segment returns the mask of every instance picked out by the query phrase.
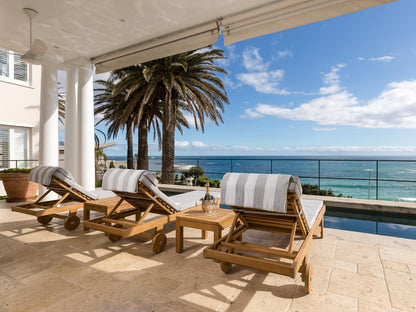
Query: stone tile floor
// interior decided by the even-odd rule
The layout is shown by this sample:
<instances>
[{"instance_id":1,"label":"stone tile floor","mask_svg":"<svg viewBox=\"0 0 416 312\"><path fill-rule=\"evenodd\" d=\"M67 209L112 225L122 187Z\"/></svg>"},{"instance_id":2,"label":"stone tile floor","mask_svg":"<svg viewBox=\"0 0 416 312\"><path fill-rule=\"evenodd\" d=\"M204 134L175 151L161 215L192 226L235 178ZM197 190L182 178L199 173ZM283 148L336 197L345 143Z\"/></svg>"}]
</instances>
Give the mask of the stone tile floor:
<instances>
[{"instance_id":1,"label":"stone tile floor","mask_svg":"<svg viewBox=\"0 0 416 312\"><path fill-rule=\"evenodd\" d=\"M176 254L174 223L165 228L168 238L167 248L161 254L155 254L151 251L150 242L140 237L122 240L113 244L99 231L84 232L81 227L71 233L64 229L62 220L53 220L49 226L39 225L34 217L9 211L10 204L0 201L0 312L13 311L194 311L398 311L416 311L416 240L404 239L330 229L326 229L325 239L314 239L309 252L309 258L313 266L312 294L306 295L300 276L295 279L234 266L231 274L223 274L218 263L202 258L202 251L213 239L212 234L205 240L200 239L200 231L185 228L184 254ZM270 243L283 238L254 232L250 239Z\"/></svg>"}]
</instances>

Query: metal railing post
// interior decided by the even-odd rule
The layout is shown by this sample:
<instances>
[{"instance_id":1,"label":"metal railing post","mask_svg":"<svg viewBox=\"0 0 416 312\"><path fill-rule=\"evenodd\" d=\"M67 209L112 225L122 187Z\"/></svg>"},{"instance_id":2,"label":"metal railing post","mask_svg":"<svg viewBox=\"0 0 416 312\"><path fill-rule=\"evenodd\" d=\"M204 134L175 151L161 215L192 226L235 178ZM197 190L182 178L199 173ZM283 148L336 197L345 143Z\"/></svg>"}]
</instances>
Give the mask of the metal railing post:
<instances>
[{"instance_id":1,"label":"metal railing post","mask_svg":"<svg viewBox=\"0 0 416 312\"><path fill-rule=\"evenodd\" d=\"M321 162L322 161L318 160L318 187L320 190L321 184L321 177L320 179L321 175Z\"/></svg>"},{"instance_id":2,"label":"metal railing post","mask_svg":"<svg viewBox=\"0 0 416 312\"><path fill-rule=\"evenodd\" d=\"M233 166L232 161L234 160L230 159L230 168L231 170L229 171L233 172Z\"/></svg>"},{"instance_id":3,"label":"metal railing post","mask_svg":"<svg viewBox=\"0 0 416 312\"><path fill-rule=\"evenodd\" d=\"M199 158L197 158L197 165L199 168Z\"/></svg>"},{"instance_id":4,"label":"metal railing post","mask_svg":"<svg viewBox=\"0 0 416 312\"><path fill-rule=\"evenodd\" d=\"M271 158L270 162L271 160L270 167L270 173L273 174L273 161Z\"/></svg>"},{"instance_id":5,"label":"metal railing post","mask_svg":"<svg viewBox=\"0 0 416 312\"><path fill-rule=\"evenodd\" d=\"M379 188L378 184L379 168L379 160L376 160L376 200L378 200L378 192Z\"/></svg>"}]
</instances>

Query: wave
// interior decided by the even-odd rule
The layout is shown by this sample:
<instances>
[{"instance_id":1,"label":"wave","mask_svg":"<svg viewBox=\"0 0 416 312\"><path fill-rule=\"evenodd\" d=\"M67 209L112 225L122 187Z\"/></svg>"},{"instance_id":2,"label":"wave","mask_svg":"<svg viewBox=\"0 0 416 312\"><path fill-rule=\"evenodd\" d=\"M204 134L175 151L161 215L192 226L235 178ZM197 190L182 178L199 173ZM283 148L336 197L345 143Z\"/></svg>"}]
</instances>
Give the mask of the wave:
<instances>
[{"instance_id":1,"label":"wave","mask_svg":"<svg viewBox=\"0 0 416 312\"><path fill-rule=\"evenodd\" d=\"M399 198L399 201L414 202L416 202L416 198L409 197L407 198Z\"/></svg>"}]
</instances>

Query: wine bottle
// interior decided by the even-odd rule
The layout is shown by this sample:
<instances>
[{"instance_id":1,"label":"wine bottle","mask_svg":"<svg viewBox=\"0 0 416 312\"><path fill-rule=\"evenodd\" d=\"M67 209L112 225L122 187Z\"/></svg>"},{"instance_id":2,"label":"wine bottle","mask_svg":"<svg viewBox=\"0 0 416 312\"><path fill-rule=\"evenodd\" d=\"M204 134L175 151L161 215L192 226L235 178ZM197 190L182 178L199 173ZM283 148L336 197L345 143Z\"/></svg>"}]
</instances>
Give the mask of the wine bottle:
<instances>
[{"instance_id":1,"label":"wine bottle","mask_svg":"<svg viewBox=\"0 0 416 312\"><path fill-rule=\"evenodd\" d=\"M204 198L204 200L212 200L214 199L214 195L213 197L209 192L209 183L206 183L206 192Z\"/></svg>"}]
</instances>

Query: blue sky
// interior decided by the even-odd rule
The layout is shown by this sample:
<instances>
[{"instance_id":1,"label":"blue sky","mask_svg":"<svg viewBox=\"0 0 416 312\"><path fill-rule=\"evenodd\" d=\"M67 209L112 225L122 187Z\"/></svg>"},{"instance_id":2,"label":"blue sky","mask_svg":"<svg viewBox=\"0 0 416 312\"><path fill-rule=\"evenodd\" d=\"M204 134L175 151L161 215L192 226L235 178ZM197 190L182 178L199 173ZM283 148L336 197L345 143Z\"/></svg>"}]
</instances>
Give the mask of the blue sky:
<instances>
[{"instance_id":1,"label":"blue sky","mask_svg":"<svg viewBox=\"0 0 416 312\"><path fill-rule=\"evenodd\" d=\"M228 71L228 75L223 77L230 102L223 116L224 124L217 126L213 123L206 124L205 133L198 132L193 128L176 135L176 155L397 155L416 155L416 18L416 0L400 0L393 3L328 20L244 41L223 47L221 38L214 46L224 50L228 59L218 63ZM117 146L105 150L108 155L125 155L126 144L122 132L117 138ZM155 143L149 146L149 155L161 155Z\"/></svg>"}]
</instances>

